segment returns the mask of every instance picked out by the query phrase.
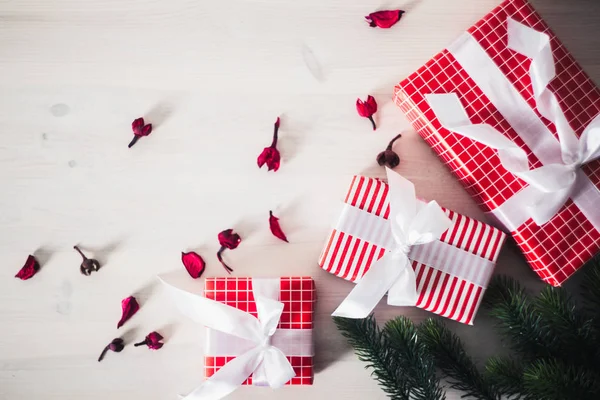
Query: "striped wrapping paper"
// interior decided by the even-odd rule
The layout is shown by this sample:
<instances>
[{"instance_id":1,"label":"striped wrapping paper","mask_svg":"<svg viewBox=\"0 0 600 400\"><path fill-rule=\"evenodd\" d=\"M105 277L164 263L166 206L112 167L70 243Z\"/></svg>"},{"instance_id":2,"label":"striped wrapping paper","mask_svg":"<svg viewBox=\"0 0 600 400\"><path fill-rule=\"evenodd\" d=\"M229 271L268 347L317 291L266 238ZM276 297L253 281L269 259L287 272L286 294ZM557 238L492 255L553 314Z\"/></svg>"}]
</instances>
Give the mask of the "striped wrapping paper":
<instances>
[{"instance_id":1,"label":"striped wrapping paper","mask_svg":"<svg viewBox=\"0 0 600 400\"><path fill-rule=\"evenodd\" d=\"M528 185L501 166L496 150L443 128L425 98L428 93L457 93L472 122L489 124L526 151L532 168L540 167L542 163L517 133L517 128L513 127L484 93L449 50L445 49L396 86L394 100L418 132L459 180L484 211L493 213ZM538 113L529 74L530 59L509 49L507 45L507 17L549 35L556 68L556 77L549 84L576 135L580 136L585 128L600 112L600 90L585 72L541 17L526 0L506 0L467 31L476 41L552 133L556 136L556 127ZM539 226L531 219L510 232L531 267L544 281L558 287L600 251L600 232L586 217L571 198L549 222ZM600 189L600 159L583 166L583 171L594 185Z\"/></svg>"},{"instance_id":2,"label":"striped wrapping paper","mask_svg":"<svg viewBox=\"0 0 600 400\"><path fill-rule=\"evenodd\" d=\"M314 309L316 298L316 293L313 279L309 277L281 277L280 282L280 295L279 300L285 305L277 329L293 329L312 330ZM244 277L219 277L205 279L205 297L228 305L257 316L256 307L252 290L252 278ZM288 355L287 357L296 374L286 385L313 385L313 356L292 356ZM205 356L205 375L207 379L236 356L233 355L225 355L221 356ZM233 338L224 338L217 335L212 338L209 334L207 348L216 347L221 348L228 347L221 344L210 343L211 340L237 340ZM252 386L252 375L243 384ZM293 344L280 347L293 348ZM311 352L313 345L309 345ZM301 353L306 353L303 348Z\"/></svg>"},{"instance_id":3,"label":"striped wrapping paper","mask_svg":"<svg viewBox=\"0 0 600 400\"><path fill-rule=\"evenodd\" d=\"M417 307L466 324L472 324L487 284L480 286L458 276L440 271L433 265L427 265L414 261L412 265L415 271L417 279L418 298ZM318 263L323 269L345 279L356 282L364 275L371 265L385 254L386 250L341 230L334 228L328 238ZM495 263L506 236L499 230L485 224L449 210L444 210L453 223L452 227L441 236L440 241L450 244L475 255ZM345 203L387 220L390 212L388 194L388 185L379 179L355 176L345 199ZM351 226L352 222L339 220L337 226ZM491 270L483 277L480 281L487 282L491 276ZM466 276L471 276L479 271L464 271Z\"/></svg>"}]
</instances>

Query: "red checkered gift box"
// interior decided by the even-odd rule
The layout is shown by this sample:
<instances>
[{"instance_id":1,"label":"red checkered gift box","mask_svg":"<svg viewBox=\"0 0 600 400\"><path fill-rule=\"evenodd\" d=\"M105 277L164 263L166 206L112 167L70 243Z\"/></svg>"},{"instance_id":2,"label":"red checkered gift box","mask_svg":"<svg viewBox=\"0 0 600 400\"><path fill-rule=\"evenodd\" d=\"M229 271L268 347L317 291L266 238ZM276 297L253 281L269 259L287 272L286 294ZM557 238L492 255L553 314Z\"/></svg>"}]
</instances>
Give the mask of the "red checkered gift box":
<instances>
[{"instance_id":1,"label":"red checkered gift box","mask_svg":"<svg viewBox=\"0 0 600 400\"><path fill-rule=\"evenodd\" d=\"M535 272L545 281L554 286L560 285L600 250L600 172L598 130L600 123L600 91L531 6L525 0L510 0L503 3L471 28L449 47L434 57L395 88L395 102L402 109L418 132L453 172L485 211L489 212L511 233Z\"/></svg>"},{"instance_id":2,"label":"red checkered gift box","mask_svg":"<svg viewBox=\"0 0 600 400\"><path fill-rule=\"evenodd\" d=\"M226 397L241 385L269 386L276 389L285 385L311 385L313 381L313 351L312 336L314 304L316 299L314 281L308 277L274 278L276 279L225 277L223 278L206 278L204 296L191 293L173 286L163 281L167 290L180 310L189 317L207 327L207 339L205 355L206 381L184 399L218 399Z\"/></svg>"},{"instance_id":3,"label":"red checkered gift box","mask_svg":"<svg viewBox=\"0 0 600 400\"><path fill-rule=\"evenodd\" d=\"M407 253L416 279L416 301L412 304L429 311L471 325L491 276L505 236L501 231L485 224L449 210L440 209L440 213L449 219L447 229L433 242L415 246ZM390 226L390 186L382 180L355 175L345 199L342 212L327 240L319 260L320 267L351 282L359 282L375 263L395 248L394 238ZM398 178L398 174L388 172L388 180ZM388 279L379 277L380 282ZM408 191L403 187L402 192Z\"/></svg>"},{"instance_id":4,"label":"red checkered gift box","mask_svg":"<svg viewBox=\"0 0 600 400\"><path fill-rule=\"evenodd\" d=\"M316 296L314 281L309 277L283 277L279 279L279 300L285 305L277 327L278 331L285 330L305 330L309 333L313 328L313 315ZM256 304L254 300L253 283L257 278L221 277L217 278L207 278L205 282L205 297L226 304L257 317ZM286 342L286 336L274 338L274 345L283 349L296 374L287 384L292 385L313 385L313 370L312 341L304 342L292 342L293 338ZM238 342L215 330L210 329L207 338L207 351L205 355L205 375L208 379L217 371L241 352ZM253 384L251 375L243 384L249 385Z\"/></svg>"}]
</instances>

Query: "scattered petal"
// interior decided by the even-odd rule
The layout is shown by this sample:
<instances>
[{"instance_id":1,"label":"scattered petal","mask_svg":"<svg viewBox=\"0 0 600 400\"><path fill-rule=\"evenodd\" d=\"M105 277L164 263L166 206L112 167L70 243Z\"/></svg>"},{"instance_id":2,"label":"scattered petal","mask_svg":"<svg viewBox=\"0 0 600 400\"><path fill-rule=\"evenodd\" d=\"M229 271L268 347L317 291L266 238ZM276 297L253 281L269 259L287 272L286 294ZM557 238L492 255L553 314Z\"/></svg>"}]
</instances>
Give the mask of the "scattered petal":
<instances>
[{"instance_id":1,"label":"scattered petal","mask_svg":"<svg viewBox=\"0 0 600 400\"><path fill-rule=\"evenodd\" d=\"M110 350L114 352L121 352L124 348L124 340L120 338L115 338L104 348L101 354L98 359L98 362L102 361L107 352Z\"/></svg>"},{"instance_id":2,"label":"scattered petal","mask_svg":"<svg viewBox=\"0 0 600 400\"><path fill-rule=\"evenodd\" d=\"M398 154L393 151L392 148L395 141L401 137L401 133L391 140L386 149L378 154L376 159L378 164L381 166L386 166L390 168L394 168L399 165L400 161Z\"/></svg>"},{"instance_id":3,"label":"scattered petal","mask_svg":"<svg viewBox=\"0 0 600 400\"><path fill-rule=\"evenodd\" d=\"M278 138L278 132L280 124L280 118L278 117L274 125L274 130L272 144L268 147L264 148L260 155L258 156L257 160L257 164L259 168L266 164L269 171L277 171L280 166L280 154L276 147Z\"/></svg>"},{"instance_id":4,"label":"scattered petal","mask_svg":"<svg viewBox=\"0 0 600 400\"><path fill-rule=\"evenodd\" d=\"M288 242L288 240L286 236L282 230L279 223L279 218L275 217L272 212L273 211L269 211L269 223L270 229L273 235L278 238L286 242Z\"/></svg>"},{"instance_id":5,"label":"scattered petal","mask_svg":"<svg viewBox=\"0 0 600 400\"><path fill-rule=\"evenodd\" d=\"M159 333L154 331L147 335L144 341L134 344L135 348L136 347L144 345L148 346L148 348L152 350L156 350L160 349L165 344L160 341L164 339L163 338Z\"/></svg>"},{"instance_id":6,"label":"scattered petal","mask_svg":"<svg viewBox=\"0 0 600 400\"><path fill-rule=\"evenodd\" d=\"M38 272L40 268L39 264L33 255L29 255L24 265L14 277L18 278L22 280L27 280L31 278Z\"/></svg>"},{"instance_id":7,"label":"scattered petal","mask_svg":"<svg viewBox=\"0 0 600 400\"><path fill-rule=\"evenodd\" d=\"M226 229L218 234L218 240L221 246L229 249L233 249L237 248L241 241L241 237L231 229Z\"/></svg>"},{"instance_id":8,"label":"scattered petal","mask_svg":"<svg viewBox=\"0 0 600 400\"><path fill-rule=\"evenodd\" d=\"M74 246L74 249L80 254L83 259L83 260L80 266L80 271L83 275L88 276L90 275L92 271L98 271L100 268L100 263L95 259L91 259L85 256L78 246Z\"/></svg>"},{"instance_id":9,"label":"scattered petal","mask_svg":"<svg viewBox=\"0 0 600 400\"><path fill-rule=\"evenodd\" d=\"M371 27L377 27L386 29L391 27L397 23L405 12L402 10L385 10L372 13L365 17L367 21Z\"/></svg>"},{"instance_id":10,"label":"scattered petal","mask_svg":"<svg viewBox=\"0 0 600 400\"><path fill-rule=\"evenodd\" d=\"M122 316L120 320L117 325L117 328L119 328L136 313L139 309L139 305L135 297L131 296L122 300Z\"/></svg>"},{"instance_id":11,"label":"scattered petal","mask_svg":"<svg viewBox=\"0 0 600 400\"><path fill-rule=\"evenodd\" d=\"M182 253L182 262L187 271L192 278L197 279L201 276L205 269L205 262L200 255L194 252Z\"/></svg>"},{"instance_id":12,"label":"scattered petal","mask_svg":"<svg viewBox=\"0 0 600 400\"><path fill-rule=\"evenodd\" d=\"M373 96L369 95L364 103L359 97L356 102L356 107L358 114L362 117L368 118L371 122L374 130L376 129L376 125L373 116L377 111L377 104Z\"/></svg>"},{"instance_id":13,"label":"scattered petal","mask_svg":"<svg viewBox=\"0 0 600 400\"><path fill-rule=\"evenodd\" d=\"M145 124L144 118L139 118L135 119L132 123L132 130L134 134L134 137L128 146L130 148L138 141L140 137L147 136L152 132L152 124Z\"/></svg>"},{"instance_id":14,"label":"scattered petal","mask_svg":"<svg viewBox=\"0 0 600 400\"><path fill-rule=\"evenodd\" d=\"M231 229L228 229L223 231L218 234L218 239L221 247L217 253L217 257L219 261L227 271L229 273L233 272L233 269L231 268L223 261L222 254L225 249L236 249L241 241L241 237Z\"/></svg>"}]
</instances>

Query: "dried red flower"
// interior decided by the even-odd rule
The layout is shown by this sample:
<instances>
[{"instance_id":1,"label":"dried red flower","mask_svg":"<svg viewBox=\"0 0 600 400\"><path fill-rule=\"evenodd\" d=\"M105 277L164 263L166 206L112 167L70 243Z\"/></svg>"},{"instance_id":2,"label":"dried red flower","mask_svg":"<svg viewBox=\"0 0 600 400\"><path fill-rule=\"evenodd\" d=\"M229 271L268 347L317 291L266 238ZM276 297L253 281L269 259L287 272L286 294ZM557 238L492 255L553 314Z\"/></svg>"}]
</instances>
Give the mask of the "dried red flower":
<instances>
[{"instance_id":1,"label":"dried red flower","mask_svg":"<svg viewBox=\"0 0 600 400\"><path fill-rule=\"evenodd\" d=\"M22 280L27 280L31 278L38 272L40 268L39 264L33 255L29 255L24 265L14 277L18 278Z\"/></svg>"},{"instance_id":2,"label":"dried red flower","mask_svg":"<svg viewBox=\"0 0 600 400\"><path fill-rule=\"evenodd\" d=\"M371 27L377 27L386 29L391 27L397 23L405 12L402 10L385 10L372 13L365 17L367 21Z\"/></svg>"},{"instance_id":3,"label":"dried red flower","mask_svg":"<svg viewBox=\"0 0 600 400\"><path fill-rule=\"evenodd\" d=\"M80 266L80 271L83 275L88 276L90 275L92 271L97 271L100 269L100 265L98 261L94 259L87 258L79 248L78 246L74 246L74 249L80 254L83 259L83 260Z\"/></svg>"},{"instance_id":4,"label":"dried red flower","mask_svg":"<svg viewBox=\"0 0 600 400\"><path fill-rule=\"evenodd\" d=\"M145 337L145 340L139 343L134 344L135 348L136 347L144 345L147 345L149 349L153 350L157 350L161 348L165 344L159 341L163 340L163 337L158 332L153 331Z\"/></svg>"},{"instance_id":5,"label":"dried red flower","mask_svg":"<svg viewBox=\"0 0 600 400\"><path fill-rule=\"evenodd\" d=\"M222 252L226 249L236 249L241 241L241 237L231 229L228 229L223 231L218 234L218 239L221 247L217 253L217 257L219 261L223 266L230 274L234 270L228 266L222 259Z\"/></svg>"},{"instance_id":6,"label":"dried red flower","mask_svg":"<svg viewBox=\"0 0 600 400\"><path fill-rule=\"evenodd\" d=\"M136 313L139 309L139 305L135 297L131 296L122 300L122 316L117 325L117 328L119 328Z\"/></svg>"},{"instance_id":7,"label":"dried red flower","mask_svg":"<svg viewBox=\"0 0 600 400\"><path fill-rule=\"evenodd\" d=\"M136 119L132 122L132 130L134 134L134 137L127 147L131 148L142 136L148 136L152 131L152 124L145 124L144 119L140 117Z\"/></svg>"},{"instance_id":8,"label":"dried red flower","mask_svg":"<svg viewBox=\"0 0 600 400\"><path fill-rule=\"evenodd\" d=\"M398 154L393 151L392 148L395 141L401 137L401 134L399 134L390 141L386 149L378 154L376 159L378 164L381 166L386 166L390 168L394 168L399 165L400 161Z\"/></svg>"},{"instance_id":9,"label":"dried red flower","mask_svg":"<svg viewBox=\"0 0 600 400\"><path fill-rule=\"evenodd\" d=\"M368 118L371 122L374 130L376 130L376 125L373 116L377 110L377 104L373 96L369 95L364 103L359 97L356 102L356 106L358 114L362 117Z\"/></svg>"},{"instance_id":10,"label":"dried red flower","mask_svg":"<svg viewBox=\"0 0 600 400\"><path fill-rule=\"evenodd\" d=\"M121 352L124 348L124 340L120 338L115 338L104 348L98 359L98 362L102 361L106 353L110 350L114 352Z\"/></svg>"},{"instance_id":11,"label":"dried red flower","mask_svg":"<svg viewBox=\"0 0 600 400\"><path fill-rule=\"evenodd\" d=\"M269 211L269 223L270 229L273 235L278 238L286 242L288 242L288 240L286 236L282 230L279 223L279 218L275 217L272 212L273 211Z\"/></svg>"},{"instance_id":12,"label":"dried red flower","mask_svg":"<svg viewBox=\"0 0 600 400\"><path fill-rule=\"evenodd\" d=\"M196 279L201 276L205 269L205 262L200 255L194 252L182 253L182 257L181 255L182 262L187 271L192 278Z\"/></svg>"},{"instance_id":13,"label":"dried red flower","mask_svg":"<svg viewBox=\"0 0 600 400\"><path fill-rule=\"evenodd\" d=\"M264 148L260 155L258 156L257 161L259 168L266 164L268 168L268 172L272 170L276 172L280 166L280 154L276 147L278 138L278 131L280 124L280 118L278 117L274 125L274 130L272 144L268 147Z\"/></svg>"}]
</instances>

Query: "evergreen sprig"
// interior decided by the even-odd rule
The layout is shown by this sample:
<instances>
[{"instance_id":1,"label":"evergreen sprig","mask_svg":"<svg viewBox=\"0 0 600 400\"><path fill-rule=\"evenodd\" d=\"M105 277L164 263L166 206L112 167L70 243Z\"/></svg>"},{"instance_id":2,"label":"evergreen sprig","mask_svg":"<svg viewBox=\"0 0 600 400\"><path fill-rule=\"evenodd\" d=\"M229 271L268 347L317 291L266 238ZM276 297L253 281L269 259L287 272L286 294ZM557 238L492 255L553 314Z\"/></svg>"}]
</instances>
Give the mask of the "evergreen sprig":
<instances>
[{"instance_id":1,"label":"evergreen sprig","mask_svg":"<svg viewBox=\"0 0 600 400\"><path fill-rule=\"evenodd\" d=\"M410 393L411 389L407 377L399 367L397 353L389 345L386 337L378 327L373 315L371 315L365 319L350 319L338 317L334 317L334 321L337 327L341 332L343 336L347 338L350 345L354 348L355 352L360 360L367 363L366 368L372 368L372 375L382 388L389 396L393 400L410 400Z\"/></svg>"},{"instance_id":2,"label":"evergreen sprig","mask_svg":"<svg viewBox=\"0 0 600 400\"><path fill-rule=\"evenodd\" d=\"M419 326L419 336L435 359L436 365L448 379L451 387L465 393L463 397L471 397L483 400L496 400L500 399L499 393L495 389L478 370L474 362L468 355L460 338L449 330L440 320L428 319Z\"/></svg>"},{"instance_id":3,"label":"evergreen sprig","mask_svg":"<svg viewBox=\"0 0 600 400\"><path fill-rule=\"evenodd\" d=\"M581 400L596 400L600 399L600 378L596 372L581 366L565 364L558 360L547 360L541 359L533 362L524 372L524 390L528 395L528 399L561 400L574 399Z\"/></svg>"},{"instance_id":4,"label":"evergreen sprig","mask_svg":"<svg viewBox=\"0 0 600 400\"><path fill-rule=\"evenodd\" d=\"M490 357L486 363L486 379L501 393L510 399L517 399L530 400L524 395L525 391L523 378L524 368L523 364L510 357Z\"/></svg>"}]
</instances>

